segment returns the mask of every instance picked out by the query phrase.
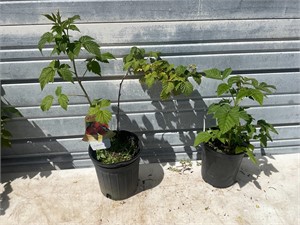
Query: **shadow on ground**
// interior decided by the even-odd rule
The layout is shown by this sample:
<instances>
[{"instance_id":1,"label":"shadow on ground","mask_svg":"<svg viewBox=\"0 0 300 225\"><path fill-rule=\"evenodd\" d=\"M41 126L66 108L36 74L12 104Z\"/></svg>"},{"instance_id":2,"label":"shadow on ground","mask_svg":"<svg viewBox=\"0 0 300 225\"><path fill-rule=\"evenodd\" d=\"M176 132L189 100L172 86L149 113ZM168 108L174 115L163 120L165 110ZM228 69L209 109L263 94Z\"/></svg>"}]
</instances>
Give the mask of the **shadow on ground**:
<instances>
[{"instance_id":1,"label":"shadow on ground","mask_svg":"<svg viewBox=\"0 0 300 225\"><path fill-rule=\"evenodd\" d=\"M266 155L258 157L257 158L257 164L253 164L250 160L245 158L242 162L241 168L239 173L237 177L238 183L241 188L245 186L245 185L249 183L253 183L258 189L262 190L262 188L258 181L258 177L259 178L261 173L269 177L274 173L278 173L279 171L275 168L273 164L269 162L269 158L274 159L275 158L271 155Z\"/></svg>"}]
</instances>

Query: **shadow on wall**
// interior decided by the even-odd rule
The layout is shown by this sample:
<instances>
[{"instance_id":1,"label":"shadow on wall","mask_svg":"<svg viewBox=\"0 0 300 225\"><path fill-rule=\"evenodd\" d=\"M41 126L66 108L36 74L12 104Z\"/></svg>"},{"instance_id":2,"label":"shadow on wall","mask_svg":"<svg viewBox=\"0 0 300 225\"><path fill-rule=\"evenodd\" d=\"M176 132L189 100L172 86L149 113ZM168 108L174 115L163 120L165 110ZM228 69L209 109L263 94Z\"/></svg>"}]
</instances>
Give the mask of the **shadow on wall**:
<instances>
[{"instance_id":1,"label":"shadow on wall","mask_svg":"<svg viewBox=\"0 0 300 225\"><path fill-rule=\"evenodd\" d=\"M46 137L43 131L33 123L29 122L28 118L24 117L12 117L10 121L7 124L7 129L13 134L11 148L5 147L1 148L1 183L4 190L1 192L1 208L0 215L4 215L6 210L9 206L9 194L13 191L10 183L17 179L30 179L36 176L47 177L51 175L51 170L69 168L74 168L72 163L73 159L72 155L53 137ZM1 85L1 101L5 101L5 93ZM14 136L17 130L24 133L24 138L17 135ZM32 135L40 138L30 138L30 142L26 140ZM1 106L10 105L7 101Z\"/></svg>"},{"instance_id":2,"label":"shadow on wall","mask_svg":"<svg viewBox=\"0 0 300 225\"><path fill-rule=\"evenodd\" d=\"M139 136L142 146L142 152L141 156L143 161L153 163L157 162L164 164L165 162L172 163L181 159L199 159L199 151L193 147L195 136L197 132L203 129L203 119L206 113L207 108L206 104L203 100L198 91L195 90L192 95L188 97L182 96L178 96L162 102L159 97L160 91L160 86L156 85L149 89L143 85L143 89L149 95L149 99L143 100L139 100L139 104L145 109L140 109L136 112L136 106L132 111L128 105L120 105L120 128L134 132ZM206 120L206 126L210 126L214 125L214 121L211 117ZM112 107L112 111L117 112L117 107Z\"/></svg>"}]
</instances>

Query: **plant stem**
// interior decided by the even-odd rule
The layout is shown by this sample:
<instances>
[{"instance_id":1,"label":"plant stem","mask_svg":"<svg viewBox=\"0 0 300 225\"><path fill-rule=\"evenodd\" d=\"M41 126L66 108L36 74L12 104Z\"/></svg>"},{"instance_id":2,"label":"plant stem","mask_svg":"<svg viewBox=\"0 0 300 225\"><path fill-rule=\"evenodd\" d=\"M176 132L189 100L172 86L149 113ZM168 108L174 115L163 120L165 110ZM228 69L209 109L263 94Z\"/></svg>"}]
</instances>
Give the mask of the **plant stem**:
<instances>
[{"instance_id":1,"label":"plant stem","mask_svg":"<svg viewBox=\"0 0 300 225\"><path fill-rule=\"evenodd\" d=\"M82 84L82 82L79 77L77 72L76 65L74 60L71 60L73 64L75 76L76 76L78 83L80 86L85 96L88 101L90 106L92 106L92 103L85 89Z\"/></svg>"},{"instance_id":2,"label":"plant stem","mask_svg":"<svg viewBox=\"0 0 300 225\"><path fill-rule=\"evenodd\" d=\"M129 69L123 77L120 83L119 88L118 99L117 108L117 112L116 116L117 120L117 131L119 131L120 127L120 104L121 90L124 79L128 76L130 72L129 73Z\"/></svg>"}]
</instances>

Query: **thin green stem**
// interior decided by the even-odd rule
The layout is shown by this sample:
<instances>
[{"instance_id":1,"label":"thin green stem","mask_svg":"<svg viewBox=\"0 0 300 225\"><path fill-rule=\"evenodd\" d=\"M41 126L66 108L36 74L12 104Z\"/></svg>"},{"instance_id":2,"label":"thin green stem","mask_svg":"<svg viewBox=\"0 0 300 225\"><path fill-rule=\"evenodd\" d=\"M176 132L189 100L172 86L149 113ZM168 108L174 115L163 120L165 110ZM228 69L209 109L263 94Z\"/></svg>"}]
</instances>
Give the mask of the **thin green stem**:
<instances>
[{"instance_id":1,"label":"thin green stem","mask_svg":"<svg viewBox=\"0 0 300 225\"><path fill-rule=\"evenodd\" d=\"M75 62L74 60L71 60L73 65L74 71L74 73L77 79L78 83L80 86L85 96L88 101L90 106L92 106L92 103L85 89L82 84L82 82L78 75Z\"/></svg>"}]
</instances>

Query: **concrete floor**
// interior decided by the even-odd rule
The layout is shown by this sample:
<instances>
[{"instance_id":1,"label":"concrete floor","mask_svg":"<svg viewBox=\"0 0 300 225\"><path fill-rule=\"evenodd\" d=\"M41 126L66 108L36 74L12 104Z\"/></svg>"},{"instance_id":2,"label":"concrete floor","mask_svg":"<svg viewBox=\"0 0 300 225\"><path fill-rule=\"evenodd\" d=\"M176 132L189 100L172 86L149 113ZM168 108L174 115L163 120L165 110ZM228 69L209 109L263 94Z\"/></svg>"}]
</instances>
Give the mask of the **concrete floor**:
<instances>
[{"instance_id":1,"label":"concrete floor","mask_svg":"<svg viewBox=\"0 0 300 225\"><path fill-rule=\"evenodd\" d=\"M182 224L186 225L215 224L250 224L261 225L270 224L295 225L300 224L300 187L299 182L300 154L262 156L257 167L251 164L248 159L244 159L241 170L238 176L238 183L226 189L216 189L205 183L201 178L199 163L194 162L192 167L186 167L184 172L179 162L175 165L165 164L140 165L140 183L136 195L124 201L113 201L104 197L100 191L94 168L54 171L29 174L2 174L1 212L0 223L4 225L97 225L105 224L118 225L165 225Z\"/></svg>"}]
</instances>

